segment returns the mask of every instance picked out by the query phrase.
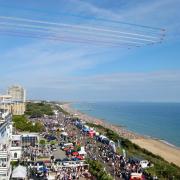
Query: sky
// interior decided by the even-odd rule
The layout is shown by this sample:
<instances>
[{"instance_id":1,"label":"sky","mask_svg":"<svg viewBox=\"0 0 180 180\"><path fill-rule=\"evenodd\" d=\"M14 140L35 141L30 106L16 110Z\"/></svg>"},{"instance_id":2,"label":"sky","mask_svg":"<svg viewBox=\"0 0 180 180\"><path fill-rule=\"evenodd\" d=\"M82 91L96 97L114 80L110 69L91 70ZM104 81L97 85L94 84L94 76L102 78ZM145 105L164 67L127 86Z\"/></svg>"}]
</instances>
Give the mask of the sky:
<instances>
[{"instance_id":1,"label":"sky","mask_svg":"<svg viewBox=\"0 0 180 180\"><path fill-rule=\"evenodd\" d=\"M41 99L63 101L144 101L171 102L180 102L180 11L180 0L153 0L149 1L139 0L128 1L124 0L57 0L30 0L25 2L24 0L0 0L0 16L7 16L40 20L44 20L52 22L63 22L84 24L91 26L94 22L98 25L97 19L111 20L119 22L125 22L147 26L164 28L166 32L165 38L161 44L155 44L138 48L127 49L129 48L96 46L89 44L81 44L69 42L57 41L52 41L45 39L32 38L13 36L8 36L0 31L0 93L3 94L6 90L8 86L16 84L21 85L26 89L27 93L28 99ZM108 27L108 22L105 26Z\"/></svg>"}]
</instances>

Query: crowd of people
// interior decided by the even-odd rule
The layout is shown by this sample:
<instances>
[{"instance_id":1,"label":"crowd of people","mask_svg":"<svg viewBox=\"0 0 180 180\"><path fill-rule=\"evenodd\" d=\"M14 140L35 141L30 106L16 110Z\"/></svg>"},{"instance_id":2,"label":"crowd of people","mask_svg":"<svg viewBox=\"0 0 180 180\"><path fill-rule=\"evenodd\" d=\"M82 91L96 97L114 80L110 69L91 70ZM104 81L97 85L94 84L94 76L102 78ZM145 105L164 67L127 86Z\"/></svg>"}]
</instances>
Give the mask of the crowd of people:
<instances>
[{"instance_id":1,"label":"crowd of people","mask_svg":"<svg viewBox=\"0 0 180 180\"><path fill-rule=\"evenodd\" d=\"M52 150L50 146L46 146L46 148L34 146L29 146L24 148L23 149L23 156L24 160L35 161L38 159L36 158L47 157L51 157L52 155Z\"/></svg>"},{"instance_id":2,"label":"crowd of people","mask_svg":"<svg viewBox=\"0 0 180 180\"><path fill-rule=\"evenodd\" d=\"M126 153L118 154L112 147L109 143L112 140L104 141L103 142L99 135L90 136L88 132L83 130L84 125L86 125L85 121L80 127L77 122L81 122L81 120L70 117L64 116L63 112L57 115L52 117L41 118L40 120L45 126L46 131L43 136L43 137L47 138L51 136L55 138L57 142L56 147L57 145L59 149L64 143L72 143L77 152L77 147L84 147L86 154L84 158L88 158L92 160L97 160L101 162L104 167L104 171L109 173L116 179L125 179L130 180L132 173L140 174L143 180L144 169L141 165L140 160L138 161L133 160L126 157ZM25 161L37 161L38 158L47 157L45 158L51 157L49 167L44 163L42 169L38 169L39 173L37 171L37 164L31 167L35 168L36 170L31 172L35 173L37 178L41 178L48 179L50 174L54 174L55 179L59 180L78 179L82 177L92 179L93 176L88 171L89 167L86 163L79 164L76 157L75 159L72 153L66 153L68 152L67 148L64 152L68 157L64 160L60 159L60 163L57 163L56 159L53 156L53 150L51 145L46 145L45 148L39 146L38 147L28 147L24 148L23 156ZM75 163L68 163L68 161L75 161ZM52 141L49 138L48 141Z\"/></svg>"},{"instance_id":3,"label":"crowd of people","mask_svg":"<svg viewBox=\"0 0 180 180\"><path fill-rule=\"evenodd\" d=\"M88 168L85 166L80 166L78 167L69 167L63 168L65 167L59 168L57 169L56 172L57 175L56 176L57 180L65 180L78 179L82 177L87 179L91 177L90 173L88 172Z\"/></svg>"},{"instance_id":4,"label":"crowd of people","mask_svg":"<svg viewBox=\"0 0 180 180\"><path fill-rule=\"evenodd\" d=\"M87 132L84 132L81 127L80 129L79 127L76 129L74 129L74 135L76 131L76 136L73 136L73 140L76 139L76 141L80 142L84 146L87 153L87 157L94 160L98 160L102 162L104 165L104 170L110 172L112 176L117 177L115 178L129 179L133 173L136 173L143 178L147 175L144 173L144 169L141 164L141 160L136 158L128 158L127 159L126 154L120 154L116 153L112 147L108 144L104 143L98 139L96 135L94 138L90 138ZM66 128L70 130L76 125L75 121L70 119L66 119ZM151 166L150 162L145 161L147 162L147 167Z\"/></svg>"}]
</instances>

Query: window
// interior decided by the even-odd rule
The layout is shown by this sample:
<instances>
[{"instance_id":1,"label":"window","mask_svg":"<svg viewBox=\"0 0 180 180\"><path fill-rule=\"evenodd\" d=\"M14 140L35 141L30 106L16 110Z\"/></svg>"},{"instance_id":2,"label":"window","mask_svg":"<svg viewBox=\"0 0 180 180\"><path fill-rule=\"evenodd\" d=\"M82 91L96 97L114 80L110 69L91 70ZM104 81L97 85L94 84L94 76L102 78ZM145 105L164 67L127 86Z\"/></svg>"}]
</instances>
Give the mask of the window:
<instances>
[{"instance_id":1,"label":"window","mask_svg":"<svg viewBox=\"0 0 180 180\"><path fill-rule=\"evenodd\" d=\"M14 156L14 158L17 158L17 153L15 151Z\"/></svg>"}]
</instances>

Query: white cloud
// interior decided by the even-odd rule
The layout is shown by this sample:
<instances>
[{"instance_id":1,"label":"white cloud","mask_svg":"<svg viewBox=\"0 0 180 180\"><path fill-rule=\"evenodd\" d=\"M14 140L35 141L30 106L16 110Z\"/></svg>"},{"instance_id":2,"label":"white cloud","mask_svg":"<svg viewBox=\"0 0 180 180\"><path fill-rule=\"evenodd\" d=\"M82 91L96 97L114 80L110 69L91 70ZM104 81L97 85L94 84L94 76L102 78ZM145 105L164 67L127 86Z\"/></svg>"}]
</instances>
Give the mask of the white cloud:
<instances>
[{"instance_id":1,"label":"white cloud","mask_svg":"<svg viewBox=\"0 0 180 180\"><path fill-rule=\"evenodd\" d=\"M10 51L0 55L3 61L0 68L4 70L0 72L1 87L7 86L16 82L21 84L28 88L30 97L41 98L46 97L52 99L57 97L67 99L90 99L131 100L165 100L180 101L180 72L163 71L147 73L120 73L113 74L97 75L97 70L91 75L86 74L85 70L95 69L97 65L102 64L106 61L110 61L114 59L106 60L106 57L102 60L99 56L94 57L95 54L102 53L108 49L101 50L95 47L88 47L59 44L57 43L43 40L36 43L20 46ZM167 28L170 35L174 35L179 31L180 23L177 19L179 18L179 1L175 0L143 1L143 3L136 3L128 1L124 9L114 11L107 8L98 7L85 1L75 0L70 1L74 3L70 5L72 9L83 14L93 15L94 17L105 18L115 20L120 20L153 26L157 25ZM83 71L84 75L80 77L75 74L80 71ZM90 20L88 23L92 23Z\"/></svg>"}]
</instances>

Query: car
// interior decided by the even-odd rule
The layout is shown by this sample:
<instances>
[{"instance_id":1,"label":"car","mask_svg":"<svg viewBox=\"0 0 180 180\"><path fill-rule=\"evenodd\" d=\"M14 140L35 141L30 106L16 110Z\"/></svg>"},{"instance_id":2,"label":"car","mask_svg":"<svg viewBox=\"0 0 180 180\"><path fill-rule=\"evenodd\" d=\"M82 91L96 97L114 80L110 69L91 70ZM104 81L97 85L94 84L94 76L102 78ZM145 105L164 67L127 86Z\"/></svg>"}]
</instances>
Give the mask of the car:
<instances>
[{"instance_id":1,"label":"car","mask_svg":"<svg viewBox=\"0 0 180 180\"><path fill-rule=\"evenodd\" d=\"M53 151L57 151L57 148L55 147L52 148Z\"/></svg>"},{"instance_id":2,"label":"car","mask_svg":"<svg viewBox=\"0 0 180 180\"><path fill-rule=\"evenodd\" d=\"M69 149L74 149L73 143L68 143L64 144L61 148L62 150L67 151Z\"/></svg>"},{"instance_id":3,"label":"car","mask_svg":"<svg viewBox=\"0 0 180 180\"><path fill-rule=\"evenodd\" d=\"M61 161L71 161L67 158L65 158Z\"/></svg>"},{"instance_id":4,"label":"car","mask_svg":"<svg viewBox=\"0 0 180 180\"><path fill-rule=\"evenodd\" d=\"M48 136L48 138L47 138L49 141L56 140L58 139L54 136Z\"/></svg>"},{"instance_id":5,"label":"car","mask_svg":"<svg viewBox=\"0 0 180 180\"><path fill-rule=\"evenodd\" d=\"M60 159L55 159L54 163L57 164L61 163L63 161Z\"/></svg>"}]
</instances>

